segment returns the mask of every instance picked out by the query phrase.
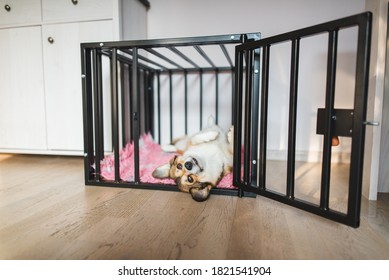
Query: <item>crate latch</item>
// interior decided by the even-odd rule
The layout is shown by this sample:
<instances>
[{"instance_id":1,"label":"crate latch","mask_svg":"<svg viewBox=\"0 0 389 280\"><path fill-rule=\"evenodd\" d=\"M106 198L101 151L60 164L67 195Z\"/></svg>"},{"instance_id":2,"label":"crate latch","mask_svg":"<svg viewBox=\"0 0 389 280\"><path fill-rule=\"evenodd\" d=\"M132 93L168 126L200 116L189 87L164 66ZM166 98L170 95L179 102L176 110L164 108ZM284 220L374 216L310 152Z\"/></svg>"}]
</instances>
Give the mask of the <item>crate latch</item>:
<instances>
[{"instance_id":1,"label":"crate latch","mask_svg":"<svg viewBox=\"0 0 389 280\"><path fill-rule=\"evenodd\" d=\"M332 111L333 113L331 117L331 121L333 122L332 129L333 127L332 136L336 137L341 136L348 137L352 137L353 119L354 110L350 109L333 109ZM327 123L326 114L326 108L319 108L317 112L317 119L316 134L324 135L326 132Z\"/></svg>"}]
</instances>

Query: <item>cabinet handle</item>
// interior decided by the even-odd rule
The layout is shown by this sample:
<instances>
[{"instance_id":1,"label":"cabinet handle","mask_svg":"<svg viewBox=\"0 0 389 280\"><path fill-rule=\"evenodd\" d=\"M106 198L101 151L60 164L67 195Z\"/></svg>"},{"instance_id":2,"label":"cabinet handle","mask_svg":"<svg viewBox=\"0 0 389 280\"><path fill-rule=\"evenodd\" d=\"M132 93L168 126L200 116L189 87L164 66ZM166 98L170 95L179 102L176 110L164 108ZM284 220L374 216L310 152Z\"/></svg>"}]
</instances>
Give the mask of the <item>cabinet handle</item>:
<instances>
[{"instance_id":1,"label":"cabinet handle","mask_svg":"<svg viewBox=\"0 0 389 280\"><path fill-rule=\"evenodd\" d=\"M52 37L48 37L48 41L51 45L52 44L54 43L54 39Z\"/></svg>"},{"instance_id":2,"label":"cabinet handle","mask_svg":"<svg viewBox=\"0 0 389 280\"><path fill-rule=\"evenodd\" d=\"M79 4L78 3L78 0L71 0L71 2L75 5Z\"/></svg>"},{"instance_id":3,"label":"cabinet handle","mask_svg":"<svg viewBox=\"0 0 389 280\"><path fill-rule=\"evenodd\" d=\"M7 12L10 12L11 10L11 8L7 3L4 7Z\"/></svg>"}]
</instances>

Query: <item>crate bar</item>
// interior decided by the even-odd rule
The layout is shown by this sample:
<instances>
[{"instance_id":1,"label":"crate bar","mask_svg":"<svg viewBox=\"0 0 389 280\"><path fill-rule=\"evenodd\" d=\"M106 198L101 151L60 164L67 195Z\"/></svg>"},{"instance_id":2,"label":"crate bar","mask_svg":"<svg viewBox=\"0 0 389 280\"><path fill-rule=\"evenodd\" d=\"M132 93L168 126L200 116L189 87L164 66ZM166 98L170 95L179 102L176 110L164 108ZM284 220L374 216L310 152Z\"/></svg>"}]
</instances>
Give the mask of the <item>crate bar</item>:
<instances>
[{"instance_id":1,"label":"crate bar","mask_svg":"<svg viewBox=\"0 0 389 280\"><path fill-rule=\"evenodd\" d=\"M149 131L150 133L154 131L155 126L154 122L155 116L155 112L154 95L154 91L153 82L155 78L155 72L153 71L154 72L149 71L148 85L148 89L149 93L148 95L149 107L151 111L152 116L150 117L149 118Z\"/></svg>"},{"instance_id":2,"label":"crate bar","mask_svg":"<svg viewBox=\"0 0 389 280\"><path fill-rule=\"evenodd\" d=\"M153 49L149 48L146 48L145 50L150 53L164 60L170 64L175 66L180 69L184 69L184 67L176 63L170 59L163 55Z\"/></svg>"},{"instance_id":3,"label":"crate bar","mask_svg":"<svg viewBox=\"0 0 389 280\"><path fill-rule=\"evenodd\" d=\"M229 67L220 67L214 68L208 67L204 67L199 69L195 68L177 69L178 68L166 69L161 69L161 73L165 73L165 74L169 72L176 73L184 73L185 71L189 73L198 73L201 71L204 73L213 73L217 70L216 69L220 72L219 73L225 72L223 73L228 73L234 70L233 68Z\"/></svg>"},{"instance_id":4,"label":"crate bar","mask_svg":"<svg viewBox=\"0 0 389 280\"><path fill-rule=\"evenodd\" d=\"M234 151L240 151L242 148L242 116L240 110L235 108L242 108L242 102L243 80L243 51L238 51L240 52L236 52L235 63L235 94L233 95L235 107L233 109L233 114L234 136ZM234 154L233 171L233 186L239 186L239 190L244 186L241 179L241 169L242 157L240 152Z\"/></svg>"},{"instance_id":5,"label":"crate bar","mask_svg":"<svg viewBox=\"0 0 389 280\"><path fill-rule=\"evenodd\" d=\"M99 133L95 133L100 137L99 141L100 151L100 156L99 161L103 159L104 155L104 126L103 115L104 111L103 106L104 102L103 101L103 73L102 62L101 53L97 52L96 60L97 82L96 87L97 85L98 104L98 108L100 116L99 120L100 124L99 129Z\"/></svg>"},{"instance_id":6,"label":"crate bar","mask_svg":"<svg viewBox=\"0 0 389 280\"><path fill-rule=\"evenodd\" d=\"M148 63L156 66L162 69L168 70L169 68L158 63L146 57L141 55L138 52L138 66L143 65L144 65L144 68L152 68L146 65L139 62L139 60L141 60ZM133 52L131 50L127 49L121 49L121 51L131 56L133 55ZM133 62L132 61L129 57L129 61Z\"/></svg>"},{"instance_id":7,"label":"crate bar","mask_svg":"<svg viewBox=\"0 0 389 280\"><path fill-rule=\"evenodd\" d=\"M231 113L232 111L231 118L231 123L234 124L235 118L234 120L235 113L234 113L236 109L234 105L235 103L235 82L236 72L234 67L231 72Z\"/></svg>"},{"instance_id":8,"label":"crate bar","mask_svg":"<svg viewBox=\"0 0 389 280\"><path fill-rule=\"evenodd\" d=\"M103 113L102 108L103 104L102 103L101 80L101 55L98 56L96 49L92 49L92 58L93 62L92 69L93 93L94 105L94 119L95 141L95 166L96 180L100 180L101 169L100 166L100 162L104 155L103 151L102 136L103 136L102 131L103 126L101 117Z\"/></svg>"},{"instance_id":9,"label":"crate bar","mask_svg":"<svg viewBox=\"0 0 389 280\"><path fill-rule=\"evenodd\" d=\"M200 46L196 46L196 44L194 47L201 56L214 68L216 68L215 64L212 61L209 57Z\"/></svg>"},{"instance_id":10,"label":"crate bar","mask_svg":"<svg viewBox=\"0 0 389 280\"><path fill-rule=\"evenodd\" d=\"M98 109L100 113L100 121L99 134L100 140L99 138L100 144L100 148L101 148L99 161L103 159L104 155L104 128L103 115L104 109L103 88L103 73L102 60L102 56L100 52L97 52L96 68L97 72L97 89L98 89L97 93L99 97L98 100L99 100L98 105Z\"/></svg>"},{"instance_id":11,"label":"crate bar","mask_svg":"<svg viewBox=\"0 0 389 280\"><path fill-rule=\"evenodd\" d=\"M122 143L126 143L127 141L127 137L126 120L126 116L125 99L126 93L125 95L125 90L124 71L124 64L121 60L119 63L120 67L119 79L120 89L120 97L121 103L120 101L121 109L120 111L121 115L121 121L122 123L121 128L122 132L121 133Z\"/></svg>"},{"instance_id":12,"label":"crate bar","mask_svg":"<svg viewBox=\"0 0 389 280\"><path fill-rule=\"evenodd\" d=\"M184 99L185 117L185 135L189 134L188 133L188 83L187 78L188 72L186 71L184 71Z\"/></svg>"},{"instance_id":13,"label":"crate bar","mask_svg":"<svg viewBox=\"0 0 389 280\"><path fill-rule=\"evenodd\" d=\"M136 184L140 183L139 166L139 149L140 127L140 120L141 116L140 111L140 99L139 95L140 93L138 79L139 75L138 70L138 48L134 46L133 51L132 77L132 89L133 105L134 109L133 114L133 132L134 140L133 138L134 146L134 180Z\"/></svg>"},{"instance_id":14,"label":"crate bar","mask_svg":"<svg viewBox=\"0 0 389 280\"><path fill-rule=\"evenodd\" d=\"M215 74L215 110L216 120L216 124L218 124L219 116L219 71L220 70L216 69Z\"/></svg>"},{"instance_id":15,"label":"crate bar","mask_svg":"<svg viewBox=\"0 0 389 280\"><path fill-rule=\"evenodd\" d=\"M230 55L229 55L227 50L226 49L225 45L221 44L223 45L220 45L220 47L222 50L230 66L230 67L234 67L234 66L230 57Z\"/></svg>"},{"instance_id":16,"label":"crate bar","mask_svg":"<svg viewBox=\"0 0 389 280\"><path fill-rule=\"evenodd\" d=\"M241 39L242 34L232 34L228 35L205 36L191 37L174 38L158 39L136 40L123 41L119 41L103 42L105 48L111 48L115 47L118 48L137 47L141 48L160 47L179 47L184 46L207 45L215 45L223 43L226 44L238 44L242 42ZM244 35L250 40L256 40L260 39L260 33L249 33ZM99 48L101 42L96 43L83 43L82 46L90 48Z\"/></svg>"},{"instance_id":17,"label":"crate bar","mask_svg":"<svg viewBox=\"0 0 389 280\"><path fill-rule=\"evenodd\" d=\"M174 141L173 140L173 104L173 93L172 76L172 72L169 72L169 109L170 107L169 113L169 117L170 117L169 121L170 129L170 142Z\"/></svg>"},{"instance_id":18,"label":"crate bar","mask_svg":"<svg viewBox=\"0 0 389 280\"><path fill-rule=\"evenodd\" d=\"M262 73L261 90L261 106L260 129L260 141L259 164L259 179L258 186L263 189L267 188L266 187L266 165L267 155L266 157L267 149L267 136L268 114L268 106L269 84L269 71L270 49L270 45L262 47L262 68L261 75Z\"/></svg>"},{"instance_id":19,"label":"crate bar","mask_svg":"<svg viewBox=\"0 0 389 280\"><path fill-rule=\"evenodd\" d=\"M147 75L146 71L139 71L138 74L141 78L140 79L139 85L140 91L140 101L144 110L139 111L139 115L141 116L140 129L140 135L147 131L143 131L143 129L147 129L148 116L145 113L146 109L148 105L147 100L147 94L148 94L146 81L147 83Z\"/></svg>"},{"instance_id":20,"label":"crate bar","mask_svg":"<svg viewBox=\"0 0 389 280\"><path fill-rule=\"evenodd\" d=\"M82 47L81 52L82 83L83 91L83 121L84 125L83 129L84 139L84 177L86 185L91 179L94 175L91 167L94 162L93 139L93 115L92 94L91 59L91 50Z\"/></svg>"},{"instance_id":21,"label":"crate bar","mask_svg":"<svg viewBox=\"0 0 389 280\"><path fill-rule=\"evenodd\" d=\"M244 177L243 177L245 184L251 184L250 172L251 162L251 134L252 128L251 115L253 88L253 51L251 50L246 52L246 79L245 84L246 82L245 93L245 110L244 133Z\"/></svg>"},{"instance_id":22,"label":"crate bar","mask_svg":"<svg viewBox=\"0 0 389 280\"><path fill-rule=\"evenodd\" d=\"M327 70L326 93L326 101L325 105L326 111L326 132L324 135L323 147L322 170L321 184L320 207L325 210L329 208L330 177L331 175L331 158L332 146L331 148L332 136L333 122L332 117L334 113L335 85L336 79L337 49L338 35L338 30L333 31L329 32L328 48L327 63Z\"/></svg>"},{"instance_id":23,"label":"crate bar","mask_svg":"<svg viewBox=\"0 0 389 280\"><path fill-rule=\"evenodd\" d=\"M146 130L145 132L148 133L154 131L154 105L153 101L154 91L153 82L155 74L155 73L151 71L147 71L147 82L146 84L147 94L145 95L147 103L147 109L151 113L147 114L146 113L147 120L148 118Z\"/></svg>"},{"instance_id":24,"label":"crate bar","mask_svg":"<svg viewBox=\"0 0 389 280\"><path fill-rule=\"evenodd\" d=\"M168 191L172 191L179 192L179 190L176 185L161 184L157 184L143 183L141 182L137 184L135 184L131 182L122 181L115 184L115 187L124 188L129 188L140 189L151 190ZM232 195L237 196L239 190L237 189L228 189L212 188L210 192L211 194L224 195ZM93 182L93 186L102 187L112 187L112 181L101 181L97 182ZM255 197L255 195L253 195L247 194L248 197ZM92 185L89 182L88 185Z\"/></svg>"},{"instance_id":25,"label":"crate bar","mask_svg":"<svg viewBox=\"0 0 389 280\"><path fill-rule=\"evenodd\" d=\"M133 117L134 107L133 109L134 99L134 94L132 84L133 71L132 64L130 64L128 68L129 73L128 74L129 92L128 100L129 116L129 124L130 140L132 141L134 138L133 127L133 123L131 119Z\"/></svg>"},{"instance_id":26,"label":"crate bar","mask_svg":"<svg viewBox=\"0 0 389 280\"><path fill-rule=\"evenodd\" d=\"M199 66L184 54L176 48L174 47L169 47L168 49L170 50L181 57L182 58L193 66L197 69L200 69L200 66Z\"/></svg>"},{"instance_id":27,"label":"crate bar","mask_svg":"<svg viewBox=\"0 0 389 280\"><path fill-rule=\"evenodd\" d=\"M291 56L291 67L290 86L289 109L288 139L288 145L287 168L287 185L286 193L287 197L293 199L294 197L295 173L295 161L296 139L297 108L298 94L298 77L299 55L299 49L300 39L298 38L292 41Z\"/></svg>"},{"instance_id":28,"label":"crate bar","mask_svg":"<svg viewBox=\"0 0 389 280\"><path fill-rule=\"evenodd\" d=\"M252 119L251 144L251 155L252 163L251 182L258 186L258 166L257 162L258 154L258 127L259 105L259 84L260 76L259 78L260 62L260 49L253 49L253 68L252 89L253 87L252 94L252 105L251 110L252 114L251 119Z\"/></svg>"},{"instance_id":29,"label":"crate bar","mask_svg":"<svg viewBox=\"0 0 389 280\"><path fill-rule=\"evenodd\" d=\"M157 116L158 128L158 143L161 144L161 99L160 94L161 96L160 87L160 73L158 70L157 75L157 112L158 118Z\"/></svg>"},{"instance_id":30,"label":"crate bar","mask_svg":"<svg viewBox=\"0 0 389 280\"><path fill-rule=\"evenodd\" d=\"M144 131L147 122L146 109L146 97L147 91L145 87L145 79L147 79L146 74L146 70L140 69L138 67L138 97L140 105L139 108L138 112L139 120L139 135L141 136Z\"/></svg>"},{"instance_id":31,"label":"crate bar","mask_svg":"<svg viewBox=\"0 0 389 280\"><path fill-rule=\"evenodd\" d=\"M119 121L118 98L118 93L117 80L118 82L117 65L118 62L117 57L117 49L113 47L112 51L111 64L111 95L112 125L112 140L114 156L115 181L116 182L120 182L120 168L119 149L120 151L119 142Z\"/></svg>"},{"instance_id":32,"label":"crate bar","mask_svg":"<svg viewBox=\"0 0 389 280\"><path fill-rule=\"evenodd\" d=\"M367 96L368 88L368 81L370 57L369 58L370 50L371 33L372 25L372 14L367 12L367 16L363 19L365 24L361 24L359 28L358 37L357 59L356 70L355 99L354 97L354 118L352 135L352 139L349 189L348 212L347 212L350 217L350 222L354 227L358 227L360 222L359 218L360 215L362 184L362 172L358 172L363 169L364 145L365 129Z\"/></svg>"},{"instance_id":33,"label":"crate bar","mask_svg":"<svg viewBox=\"0 0 389 280\"><path fill-rule=\"evenodd\" d=\"M126 64L132 65L133 61L132 59L128 57L121 54L117 53L117 61L122 62ZM150 67L144 64L140 63L138 63L138 68L143 69L150 69ZM108 52L106 51L101 51L101 55L102 54L110 58L113 56ZM166 69L168 69L167 67Z\"/></svg>"},{"instance_id":34,"label":"crate bar","mask_svg":"<svg viewBox=\"0 0 389 280\"><path fill-rule=\"evenodd\" d=\"M203 72L201 68L200 73L200 87L199 91L200 89L199 95L200 93L200 99L199 103L200 101L199 107L200 105L199 111L200 109L200 131L203 127L203 122L202 118L203 114Z\"/></svg>"}]
</instances>

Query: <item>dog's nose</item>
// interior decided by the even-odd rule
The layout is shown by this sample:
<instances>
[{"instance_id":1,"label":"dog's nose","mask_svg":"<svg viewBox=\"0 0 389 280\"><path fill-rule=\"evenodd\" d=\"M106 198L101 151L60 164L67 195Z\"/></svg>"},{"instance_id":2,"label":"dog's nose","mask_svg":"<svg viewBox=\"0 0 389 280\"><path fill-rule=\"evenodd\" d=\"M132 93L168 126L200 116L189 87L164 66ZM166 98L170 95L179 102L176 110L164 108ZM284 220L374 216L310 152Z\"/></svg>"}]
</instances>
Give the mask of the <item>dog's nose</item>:
<instances>
[{"instance_id":1,"label":"dog's nose","mask_svg":"<svg viewBox=\"0 0 389 280\"><path fill-rule=\"evenodd\" d=\"M185 162L185 167L187 170L191 170L193 167L193 166L192 162Z\"/></svg>"}]
</instances>

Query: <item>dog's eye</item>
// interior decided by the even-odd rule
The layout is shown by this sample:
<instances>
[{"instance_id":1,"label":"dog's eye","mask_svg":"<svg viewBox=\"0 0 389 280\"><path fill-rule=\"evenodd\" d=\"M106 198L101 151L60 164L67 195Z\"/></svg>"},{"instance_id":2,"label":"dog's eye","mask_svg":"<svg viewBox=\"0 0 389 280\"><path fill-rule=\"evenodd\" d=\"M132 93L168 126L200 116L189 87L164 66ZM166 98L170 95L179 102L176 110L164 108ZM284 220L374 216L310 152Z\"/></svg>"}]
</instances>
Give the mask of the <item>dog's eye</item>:
<instances>
[{"instance_id":1,"label":"dog's eye","mask_svg":"<svg viewBox=\"0 0 389 280\"><path fill-rule=\"evenodd\" d=\"M189 183L193 183L194 179L193 180L192 176L188 176L187 179Z\"/></svg>"},{"instance_id":2,"label":"dog's eye","mask_svg":"<svg viewBox=\"0 0 389 280\"><path fill-rule=\"evenodd\" d=\"M182 164L180 163L178 164L177 165L177 169L181 170L182 168Z\"/></svg>"}]
</instances>

